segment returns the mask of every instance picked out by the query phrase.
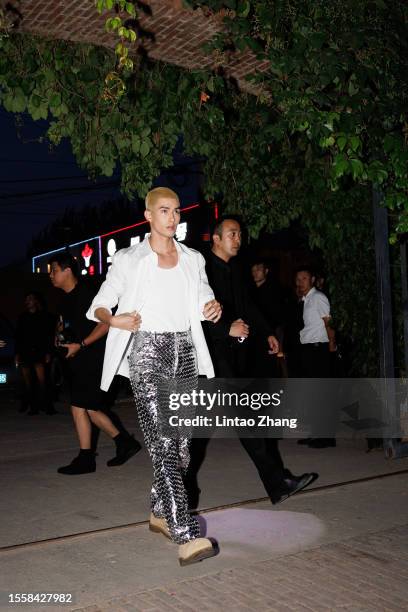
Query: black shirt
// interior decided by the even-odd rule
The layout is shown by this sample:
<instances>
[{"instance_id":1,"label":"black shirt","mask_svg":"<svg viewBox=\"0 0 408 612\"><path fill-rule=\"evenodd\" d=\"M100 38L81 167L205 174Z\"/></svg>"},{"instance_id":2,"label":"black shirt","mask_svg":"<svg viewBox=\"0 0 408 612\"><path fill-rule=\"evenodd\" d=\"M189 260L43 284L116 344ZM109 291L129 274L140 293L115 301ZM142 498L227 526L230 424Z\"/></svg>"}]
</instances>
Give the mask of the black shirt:
<instances>
[{"instance_id":1,"label":"black shirt","mask_svg":"<svg viewBox=\"0 0 408 612\"><path fill-rule=\"evenodd\" d=\"M287 301L282 289L278 284L267 279L262 285L258 286L254 285L251 292L251 297L273 329L284 324Z\"/></svg>"},{"instance_id":2,"label":"black shirt","mask_svg":"<svg viewBox=\"0 0 408 612\"><path fill-rule=\"evenodd\" d=\"M75 342L79 343L93 331L97 324L86 318L86 313L94 297L95 293L94 288L89 286L83 281L79 281L72 291L64 294L60 307L60 312L63 324L63 329L62 333L68 342ZM96 357L96 354L103 357L105 347L106 335L82 350L72 361L77 360L78 356L82 362L82 356L87 356L87 359Z\"/></svg>"},{"instance_id":3,"label":"black shirt","mask_svg":"<svg viewBox=\"0 0 408 612\"><path fill-rule=\"evenodd\" d=\"M214 338L228 340L231 323L241 317L250 327L254 331L266 337L273 334L273 329L256 306L250 296L250 292L246 280L246 276L239 261L233 258L227 263L212 252L209 253L206 269L209 283L214 292L216 299L223 305L223 311L221 319L217 324L208 323L207 327L210 335Z\"/></svg>"}]
</instances>

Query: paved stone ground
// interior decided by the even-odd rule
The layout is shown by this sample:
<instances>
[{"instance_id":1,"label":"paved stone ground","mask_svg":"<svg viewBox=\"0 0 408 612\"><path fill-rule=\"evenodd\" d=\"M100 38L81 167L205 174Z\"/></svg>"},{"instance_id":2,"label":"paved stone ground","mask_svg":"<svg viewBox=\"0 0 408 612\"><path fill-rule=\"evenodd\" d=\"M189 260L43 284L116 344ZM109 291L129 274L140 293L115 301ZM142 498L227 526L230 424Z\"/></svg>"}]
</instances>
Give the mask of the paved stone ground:
<instances>
[{"instance_id":1,"label":"paved stone ground","mask_svg":"<svg viewBox=\"0 0 408 612\"><path fill-rule=\"evenodd\" d=\"M350 610L354 612L389 611L408 611L408 524L322 546L294 554L252 564L248 569L230 569L168 584L160 588L144 590L122 598L117 598L95 605L75 609L75 612L166 612L170 611L193 612L200 610L275 612L304 611Z\"/></svg>"}]
</instances>

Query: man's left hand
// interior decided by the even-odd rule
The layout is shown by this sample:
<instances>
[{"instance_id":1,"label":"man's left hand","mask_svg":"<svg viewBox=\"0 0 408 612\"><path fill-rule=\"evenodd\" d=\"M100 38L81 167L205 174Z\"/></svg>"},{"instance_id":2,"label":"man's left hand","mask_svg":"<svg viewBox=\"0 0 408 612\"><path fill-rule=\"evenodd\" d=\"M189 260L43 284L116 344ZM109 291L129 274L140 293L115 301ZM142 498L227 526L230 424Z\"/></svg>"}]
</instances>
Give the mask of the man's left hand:
<instances>
[{"instance_id":1,"label":"man's left hand","mask_svg":"<svg viewBox=\"0 0 408 612\"><path fill-rule=\"evenodd\" d=\"M62 346L68 349L68 352L65 358L67 359L70 358L74 357L81 349L81 344L77 343L65 343L67 344L63 344L59 345Z\"/></svg>"},{"instance_id":2,"label":"man's left hand","mask_svg":"<svg viewBox=\"0 0 408 612\"><path fill-rule=\"evenodd\" d=\"M221 317L222 313L222 306L218 301L214 299L206 303L203 309L203 315L205 319L214 323L217 323Z\"/></svg>"},{"instance_id":3,"label":"man's left hand","mask_svg":"<svg viewBox=\"0 0 408 612\"><path fill-rule=\"evenodd\" d=\"M275 336L272 335L267 338L267 340L269 347L269 354L276 354L278 353L280 348L279 343L279 342Z\"/></svg>"}]
</instances>

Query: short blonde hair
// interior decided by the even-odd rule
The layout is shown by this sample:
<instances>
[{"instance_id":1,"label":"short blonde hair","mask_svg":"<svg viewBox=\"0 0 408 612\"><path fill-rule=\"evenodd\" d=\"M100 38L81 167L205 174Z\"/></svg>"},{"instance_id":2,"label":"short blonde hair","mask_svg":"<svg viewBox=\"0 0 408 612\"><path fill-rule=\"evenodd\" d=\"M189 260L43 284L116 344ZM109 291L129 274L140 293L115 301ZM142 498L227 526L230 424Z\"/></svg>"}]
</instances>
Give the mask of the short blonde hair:
<instances>
[{"instance_id":1,"label":"short blonde hair","mask_svg":"<svg viewBox=\"0 0 408 612\"><path fill-rule=\"evenodd\" d=\"M153 189L148 192L145 198L145 209L150 210L152 206L154 206L160 198L168 198L172 199L176 201L180 204L179 198L177 194L172 190L168 188L164 187L158 187Z\"/></svg>"}]
</instances>

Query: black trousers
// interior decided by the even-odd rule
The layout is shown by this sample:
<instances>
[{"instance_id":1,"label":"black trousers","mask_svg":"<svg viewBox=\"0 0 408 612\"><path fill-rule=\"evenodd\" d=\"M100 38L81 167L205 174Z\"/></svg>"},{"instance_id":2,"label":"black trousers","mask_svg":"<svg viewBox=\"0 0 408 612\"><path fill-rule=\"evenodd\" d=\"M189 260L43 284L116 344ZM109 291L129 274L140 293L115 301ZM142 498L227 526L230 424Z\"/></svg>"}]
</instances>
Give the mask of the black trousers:
<instances>
[{"instance_id":1,"label":"black trousers","mask_svg":"<svg viewBox=\"0 0 408 612\"><path fill-rule=\"evenodd\" d=\"M323 379L320 383L317 379L311 398L310 417L311 425L310 436L315 437L322 438L327 440L334 439L337 419L333 403L333 398L328 385L324 380L331 377L331 356L328 343L317 343L313 344L305 344L301 345L301 373L303 378Z\"/></svg>"},{"instance_id":2,"label":"black trousers","mask_svg":"<svg viewBox=\"0 0 408 612\"><path fill-rule=\"evenodd\" d=\"M254 464L266 491L272 502L276 501L280 498L283 479L292 476L291 472L285 468L278 447L278 438L245 438L239 437L240 442ZM246 346L222 345L215 348L211 353L217 376L223 378L237 378L245 376ZM198 488L197 476L205 457L210 438L192 438L190 452L190 464L185 479L185 486L189 492Z\"/></svg>"},{"instance_id":3,"label":"black trousers","mask_svg":"<svg viewBox=\"0 0 408 612\"><path fill-rule=\"evenodd\" d=\"M305 378L326 378L330 376L330 358L329 343L317 343L313 344L301 344L301 375Z\"/></svg>"}]
</instances>

